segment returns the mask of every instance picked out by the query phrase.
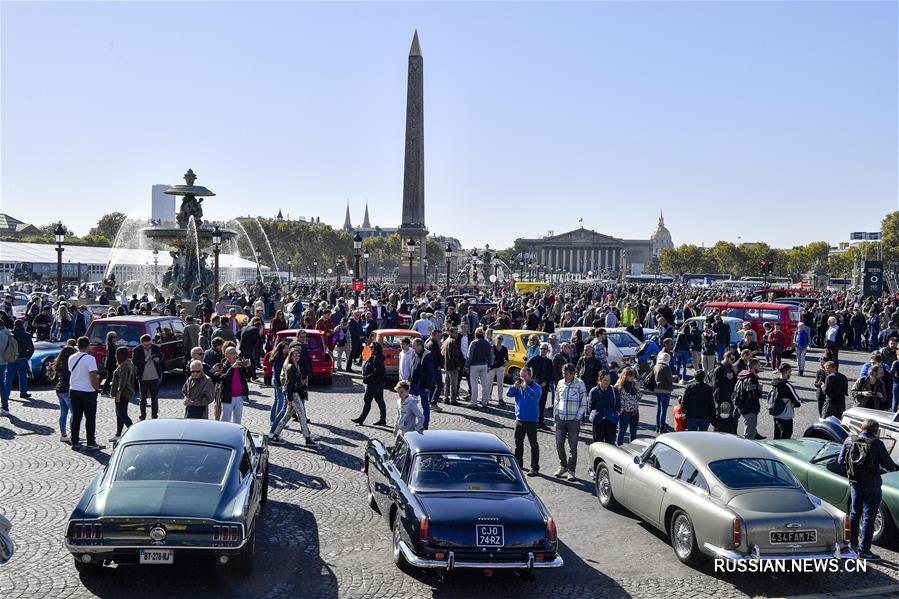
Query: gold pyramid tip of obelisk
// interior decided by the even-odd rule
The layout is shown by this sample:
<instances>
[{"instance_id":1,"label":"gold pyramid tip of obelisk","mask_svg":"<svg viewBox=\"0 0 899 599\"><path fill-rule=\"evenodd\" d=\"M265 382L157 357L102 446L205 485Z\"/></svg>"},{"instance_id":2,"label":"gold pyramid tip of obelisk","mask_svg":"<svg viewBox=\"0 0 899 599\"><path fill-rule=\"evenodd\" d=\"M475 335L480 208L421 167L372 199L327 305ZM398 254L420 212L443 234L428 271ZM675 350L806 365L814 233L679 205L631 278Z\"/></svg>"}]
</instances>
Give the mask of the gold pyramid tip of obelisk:
<instances>
[{"instance_id":1,"label":"gold pyramid tip of obelisk","mask_svg":"<svg viewBox=\"0 0 899 599\"><path fill-rule=\"evenodd\" d=\"M421 56L421 51L418 37L417 30L415 30L410 50L409 56Z\"/></svg>"}]
</instances>

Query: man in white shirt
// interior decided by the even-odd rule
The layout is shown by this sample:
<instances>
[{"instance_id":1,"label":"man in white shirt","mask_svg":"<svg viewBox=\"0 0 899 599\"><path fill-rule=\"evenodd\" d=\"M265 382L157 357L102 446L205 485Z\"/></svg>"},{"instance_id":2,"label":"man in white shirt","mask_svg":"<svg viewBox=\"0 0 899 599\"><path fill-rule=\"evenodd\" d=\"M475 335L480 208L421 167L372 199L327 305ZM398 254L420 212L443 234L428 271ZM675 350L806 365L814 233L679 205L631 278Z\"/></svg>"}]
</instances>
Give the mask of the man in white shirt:
<instances>
[{"instance_id":1,"label":"man in white shirt","mask_svg":"<svg viewBox=\"0 0 899 599\"><path fill-rule=\"evenodd\" d=\"M430 319L430 313L422 313L419 319L412 325L412 329L416 330L423 338L429 337L432 330L434 330L434 325Z\"/></svg>"},{"instance_id":2,"label":"man in white shirt","mask_svg":"<svg viewBox=\"0 0 899 599\"><path fill-rule=\"evenodd\" d=\"M411 376L412 360L414 353L411 347L411 343L410 338L406 337L401 339L401 350L399 354L399 380L408 382Z\"/></svg>"},{"instance_id":3,"label":"man in white shirt","mask_svg":"<svg viewBox=\"0 0 899 599\"><path fill-rule=\"evenodd\" d=\"M79 438L82 418L85 418L86 437L87 443L83 449L93 451L103 448L95 442L97 399L99 385L96 360L88 351L90 344L89 338L82 336L77 341L78 353L73 354L68 361L68 366L70 373L70 397L72 414L71 433L72 450L80 450Z\"/></svg>"}]
</instances>

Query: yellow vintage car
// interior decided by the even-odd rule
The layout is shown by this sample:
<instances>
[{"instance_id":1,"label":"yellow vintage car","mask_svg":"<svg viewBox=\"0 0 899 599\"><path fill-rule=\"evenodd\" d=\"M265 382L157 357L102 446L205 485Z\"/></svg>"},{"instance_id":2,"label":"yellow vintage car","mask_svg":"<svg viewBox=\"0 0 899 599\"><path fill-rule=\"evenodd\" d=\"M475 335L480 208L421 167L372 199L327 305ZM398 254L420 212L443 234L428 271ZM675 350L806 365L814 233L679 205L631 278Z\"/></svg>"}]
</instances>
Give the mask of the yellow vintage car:
<instances>
[{"instance_id":1,"label":"yellow vintage car","mask_svg":"<svg viewBox=\"0 0 899 599\"><path fill-rule=\"evenodd\" d=\"M548 284L544 282L540 282L532 281L530 282L527 281L523 282L515 282L515 288L516 292L523 293L531 293L541 291L543 291L548 288Z\"/></svg>"},{"instance_id":2,"label":"yellow vintage car","mask_svg":"<svg viewBox=\"0 0 899 599\"><path fill-rule=\"evenodd\" d=\"M509 355L509 359L506 365L506 378L513 381L517 378L520 370L525 365L528 339L531 335L537 335L541 342L546 340L550 334L541 332L522 329L507 329L494 331L494 339L500 335L503 337L503 345L508 349Z\"/></svg>"}]
</instances>

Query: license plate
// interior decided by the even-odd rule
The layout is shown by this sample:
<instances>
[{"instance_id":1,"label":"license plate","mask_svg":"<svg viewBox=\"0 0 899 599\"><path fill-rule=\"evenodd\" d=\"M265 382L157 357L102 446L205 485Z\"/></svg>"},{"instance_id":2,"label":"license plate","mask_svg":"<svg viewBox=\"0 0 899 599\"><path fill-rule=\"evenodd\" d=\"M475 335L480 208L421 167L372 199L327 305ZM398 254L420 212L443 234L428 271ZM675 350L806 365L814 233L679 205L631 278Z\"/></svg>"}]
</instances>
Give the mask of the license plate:
<instances>
[{"instance_id":1,"label":"license plate","mask_svg":"<svg viewBox=\"0 0 899 599\"><path fill-rule=\"evenodd\" d=\"M500 547L504 546L504 529L503 525L476 525L476 536L477 540L476 545L479 547Z\"/></svg>"},{"instance_id":2,"label":"license plate","mask_svg":"<svg viewBox=\"0 0 899 599\"><path fill-rule=\"evenodd\" d=\"M173 564L174 553L173 550L155 550L141 549L139 563L142 564Z\"/></svg>"},{"instance_id":3,"label":"license plate","mask_svg":"<svg viewBox=\"0 0 899 599\"><path fill-rule=\"evenodd\" d=\"M817 541L817 530L796 530L794 531L774 531L770 532L770 542L773 544L798 543L812 543Z\"/></svg>"}]
</instances>

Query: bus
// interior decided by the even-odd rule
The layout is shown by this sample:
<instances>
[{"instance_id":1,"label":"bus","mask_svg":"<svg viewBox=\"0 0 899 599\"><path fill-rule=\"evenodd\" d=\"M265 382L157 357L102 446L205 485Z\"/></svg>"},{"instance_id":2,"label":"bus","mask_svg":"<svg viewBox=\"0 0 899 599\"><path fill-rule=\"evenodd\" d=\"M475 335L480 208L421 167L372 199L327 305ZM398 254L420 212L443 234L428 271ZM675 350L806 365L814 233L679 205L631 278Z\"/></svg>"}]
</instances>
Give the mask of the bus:
<instances>
[{"instance_id":1,"label":"bus","mask_svg":"<svg viewBox=\"0 0 899 599\"><path fill-rule=\"evenodd\" d=\"M728 280L733 279L732 275L725 273L686 273L682 275L682 280L685 284L692 285L711 285L719 281Z\"/></svg>"},{"instance_id":2,"label":"bus","mask_svg":"<svg viewBox=\"0 0 899 599\"><path fill-rule=\"evenodd\" d=\"M671 284L674 280L672 276L664 275L643 274L639 275L625 275L625 282L629 283L648 284Z\"/></svg>"}]
</instances>

